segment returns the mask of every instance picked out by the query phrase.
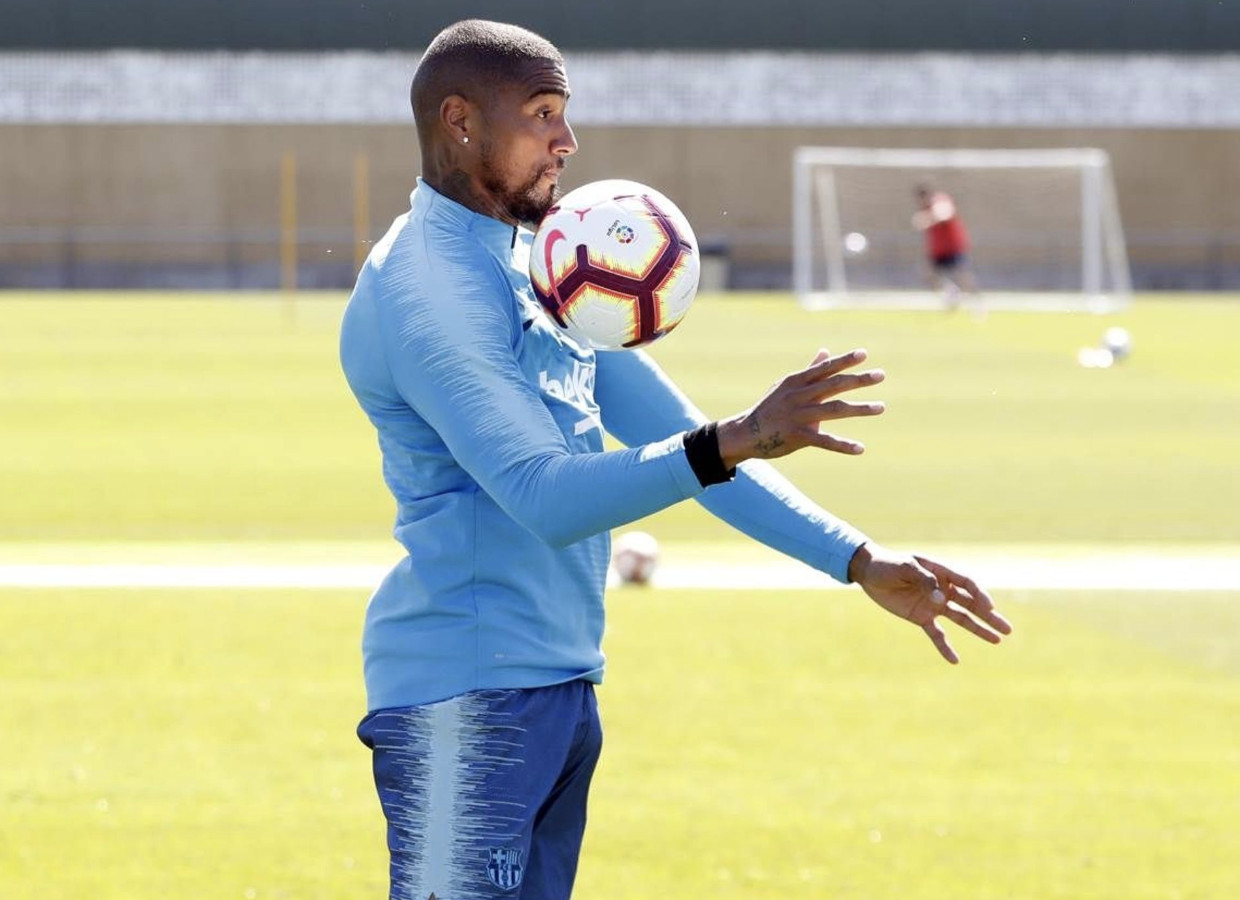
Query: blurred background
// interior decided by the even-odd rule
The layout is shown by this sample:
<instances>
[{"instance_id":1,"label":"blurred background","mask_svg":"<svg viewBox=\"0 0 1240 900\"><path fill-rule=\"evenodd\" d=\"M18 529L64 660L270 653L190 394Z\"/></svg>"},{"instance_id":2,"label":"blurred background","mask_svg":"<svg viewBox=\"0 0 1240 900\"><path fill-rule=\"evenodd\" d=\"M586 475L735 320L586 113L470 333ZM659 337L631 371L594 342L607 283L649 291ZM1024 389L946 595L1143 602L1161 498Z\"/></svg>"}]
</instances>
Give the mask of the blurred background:
<instances>
[{"instance_id":1,"label":"blurred background","mask_svg":"<svg viewBox=\"0 0 1240 900\"><path fill-rule=\"evenodd\" d=\"M754 4L647 0L611 5L553 2L262 0L247 3L141 0L6 0L0 51L0 287L342 288L350 285L360 252L404 207L419 162L406 96L419 49L445 24L467 15L515 21L544 34L566 51L575 95L570 112L583 149L568 171L567 187L601 177L627 177L659 186L687 211L708 254L727 262L709 277L729 289L786 289L792 281L792 151L799 145L960 148L1098 147L1110 157L1137 290L1221 290L1240 286L1240 58L1240 10L1234 2L1113 0L995 3L977 0Z\"/></svg>"},{"instance_id":2,"label":"blurred background","mask_svg":"<svg viewBox=\"0 0 1240 900\"><path fill-rule=\"evenodd\" d=\"M384 825L355 727L365 708L358 643L367 596L399 555L373 431L348 392L336 358L340 316L360 261L407 204L420 165L407 92L421 49L444 25L472 15L528 25L565 50L579 149L563 186L619 176L669 194L694 223L704 260L702 290L687 320L650 352L709 416L731 415L815 352L863 346L886 371L887 414L840 429L868 445L863 457L800 453L778 464L814 500L887 544L952 561L989 588L1017 631L997 649L952 630L962 666L944 666L921 635L685 503L633 524L661 545L652 586L615 585L608 594L607 748L596 780L577 897L743 900L1235 900L1240 888L1240 324L1240 1L1228 0L631 0L621 3L533 0L0 0L0 900L335 900L386 896ZM912 188L925 180L951 193L969 229L980 294L957 306L927 290ZM920 289L935 311L890 308Z\"/></svg>"}]
</instances>

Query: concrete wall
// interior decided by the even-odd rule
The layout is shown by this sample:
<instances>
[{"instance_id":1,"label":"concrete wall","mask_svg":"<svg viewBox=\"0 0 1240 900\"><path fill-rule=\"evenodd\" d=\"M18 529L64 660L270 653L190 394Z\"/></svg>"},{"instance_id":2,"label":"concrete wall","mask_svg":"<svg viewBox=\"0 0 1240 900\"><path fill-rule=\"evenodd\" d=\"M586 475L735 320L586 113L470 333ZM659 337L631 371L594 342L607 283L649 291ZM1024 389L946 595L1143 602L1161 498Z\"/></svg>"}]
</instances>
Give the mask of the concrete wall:
<instances>
[{"instance_id":1,"label":"concrete wall","mask_svg":"<svg viewBox=\"0 0 1240 900\"><path fill-rule=\"evenodd\" d=\"M353 162L360 152L369 157L372 236L405 208L419 161L411 125L42 125L0 125L0 284L181 284L235 286L278 284L281 157L296 154L303 285L346 285L352 280ZM678 201L704 241L728 244L735 286L785 286L790 262L791 155L802 144L910 147L1005 147L1098 146L1110 152L1134 270L1140 286L1202 288L1240 286L1240 132L1232 130L1030 129L664 128L592 126L577 131L582 150L570 165L567 187L604 177L628 177L656 186Z\"/></svg>"}]
</instances>

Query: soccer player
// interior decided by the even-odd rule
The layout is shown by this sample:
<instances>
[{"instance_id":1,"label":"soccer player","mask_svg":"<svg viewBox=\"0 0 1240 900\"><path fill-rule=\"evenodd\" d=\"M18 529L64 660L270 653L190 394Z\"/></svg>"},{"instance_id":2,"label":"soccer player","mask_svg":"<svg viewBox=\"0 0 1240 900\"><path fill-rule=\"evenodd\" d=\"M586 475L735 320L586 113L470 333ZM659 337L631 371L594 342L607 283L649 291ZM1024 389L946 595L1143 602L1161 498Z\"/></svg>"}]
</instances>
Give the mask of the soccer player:
<instances>
[{"instance_id":1,"label":"soccer player","mask_svg":"<svg viewBox=\"0 0 1240 900\"><path fill-rule=\"evenodd\" d=\"M924 233L930 281L934 289L943 293L949 308L954 309L959 305L961 293L976 294L975 280L968 262L969 235L952 197L947 193L923 184L916 187L915 192L918 207L912 216L912 227Z\"/></svg>"},{"instance_id":2,"label":"soccer player","mask_svg":"<svg viewBox=\"0 0 1240 900\"><path fill-rule=\"evenodd\" d=\"M710 423L644 352L594 353L561 334L536 304L528 277L529 229L552 205L566 160L578 147L566 117L570 87L560 53L545 39L515 26L472 20L449 26L428 47L413 78L411 95L423 166L407 213L399 217L365 262L343 320L339 353L349 385L378 434L385 479L397 503L395 536L408 552L378 587L368 607L362 640L369 711L357 731L372 753L374 777L387 824L392 898L564 900L570 896L584 829L587 793L602 741L593 686L602 680L603 599L611 529L690 497L753 537L844 581L854 581L884 609L921 627L947 661L957 660L937 620L942 617L993 643L1010 629L982 588L942 564L886 549L810 501L762 461L809 447L853 455L864 449L854 440L820 431L820 422L882 413L881 403L844 399L853 391L882 381L880 370L858 370L866 354L818 352L810 366L785 377L749 410ZM628 447L605 452L604 428Z\"/></svg>"}]
</instances>

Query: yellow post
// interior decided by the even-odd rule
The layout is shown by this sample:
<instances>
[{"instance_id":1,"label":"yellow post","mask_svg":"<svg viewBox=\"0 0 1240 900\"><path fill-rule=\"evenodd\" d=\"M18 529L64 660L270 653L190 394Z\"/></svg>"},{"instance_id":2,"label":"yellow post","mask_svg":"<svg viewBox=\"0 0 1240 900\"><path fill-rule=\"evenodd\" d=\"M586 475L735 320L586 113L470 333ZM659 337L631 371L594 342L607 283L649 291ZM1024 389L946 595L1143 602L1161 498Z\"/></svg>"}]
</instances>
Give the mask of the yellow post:
<instances>
[{"instance_id":1,"label":"yellow post","mask_svg":"<svg viewBox=\"0 0 1240 900\"><path fill-rule=\"evenodd\" d=\"M289 294L297 290L297 273L298 251L297 238L298 222L296 182L297 159L293 151L285 151L281 163L280 191L281 229L280 253L281 265L281 288Z\"/></svg>"},{"instance_id":2,"label":"yellow post","mask_svg":"<svg viewBox=\"0 0 1240 900\"><path fill-rule=\"evenodd\" d=\"M360 270L369 252L370 246L370 210L369 157L364 151L355 155L354 176L354 255L355 271Z\"/></svg>"}]
</instances>

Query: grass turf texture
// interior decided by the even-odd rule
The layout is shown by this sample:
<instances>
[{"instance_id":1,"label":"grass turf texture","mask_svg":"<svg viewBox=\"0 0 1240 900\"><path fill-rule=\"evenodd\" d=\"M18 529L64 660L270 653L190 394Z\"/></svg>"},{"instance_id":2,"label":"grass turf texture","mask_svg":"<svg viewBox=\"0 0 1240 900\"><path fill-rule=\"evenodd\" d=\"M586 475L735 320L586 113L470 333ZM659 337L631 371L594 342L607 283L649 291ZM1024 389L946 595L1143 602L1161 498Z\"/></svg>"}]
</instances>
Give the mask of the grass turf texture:
<instances>
[{"instance_id":1,"label":"grass turf texture","mask_svg":"<svg viewBox=\"0 0 1240 900\"><path fill-rule=\"evenodd\" d=\"M869 444L861 459L805 452L779 464L813 497L885 542L1239 541L1240 373L1232 344L1240 329L1240 304L1181 300L1140 302L1120 316L1002 313L978 320L966 313L805 313L784 297L702 298L680 329L654 348L655 355L710 415L726 415L750 405L782 374L808 362L817 347L865 346L888 373L887 383L864 394L888 401L888 414L839 428ZM15 295L0 300L5 326L0 332L0 414L6 434L0 445L0 540L371 539L388 532L393 508L382 486L374 435L348 394L335 357L340 295L292 301L262 297ZM685 503L642 524L664 540L732 540L731 530ZM1134 338L1134 357L1115 370L1084 370L1074 363L1077 347L1095 343L1110 324L1126 325Z\"/></svg>"},{"instance_id":2,"label":"grass turf texture","mask_svg":"<svg viewBox=\"0 0 1240 900\"><path fill-rule=\"evenodd\" d=\"M612 595L608 683L600 690L608 742L597 778L577 897L629 900L654 896L745 898L1027 898L1031 900L1230 898L1240 893L1233 853L1240 822L1240 644L1236 595L1042 594L1013 596L1006 607L1020 630L1003 649L956 637L966 663L955 670L940 663L922 637L854 595L625 590ZM351 734L361 704L355 632L363 599L354 592L11 591L0 593L0 830L0 896L7 899L365 898L383 894L386 861L365 751Z\"/></svg>"},{"instance_id":3,"label":"grass turf texture","mask_svg":"<svg viewBox=\"0 0 1240 900\"><path fill-rule=\"evenodd\" d=\"M1086 898L1230 898L1240 895L1240 878L1228 855L1240 830L1240 694L1236 595L1053 594L1000 597L1020 630L1001 650L956 635L964 667L945 667L920 635L850 595L622 591L612 598L609 683L602 692L608 737L579 884L579 897ZM0 591L0 835L0 898L376 897L385 882L382 829L363 750L351 734L362 705L356 635L365 598L358 592ZM860 460L805 453L781 465L813 496L886 542L1224 542L1240 541L1240 369L1233 354L1240 304L1146 300L1120 316L802 313L786 297L706 298L654 354L711 415L749 405L781 374L808 361L817 347L867 346L890 380L868 394L889 401L888 415L842 428L870 444ZM0 333L0 540L11 542L374 540L391 526L372 433L348 396L334 357L341 298L6 296ZM734 534L687 504L642 523L666 541L720 541ZM1133 332L1134 358L1108 372L1078 369L1074 354L1114 323Z\"/></svg>"}]
</instances>

